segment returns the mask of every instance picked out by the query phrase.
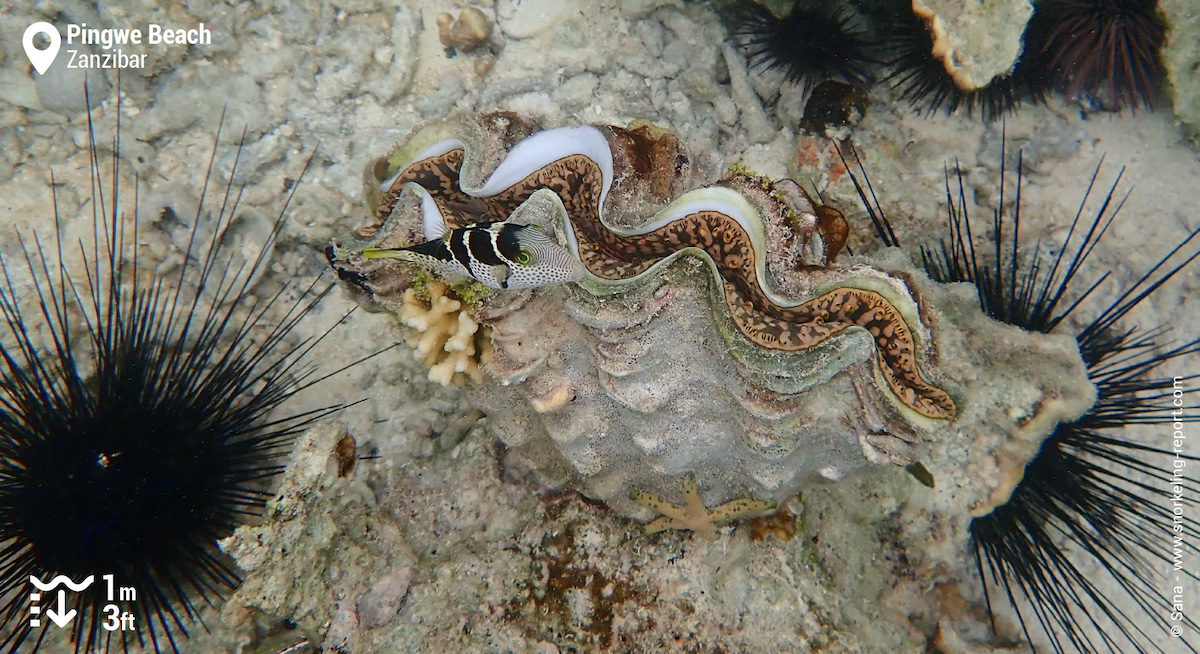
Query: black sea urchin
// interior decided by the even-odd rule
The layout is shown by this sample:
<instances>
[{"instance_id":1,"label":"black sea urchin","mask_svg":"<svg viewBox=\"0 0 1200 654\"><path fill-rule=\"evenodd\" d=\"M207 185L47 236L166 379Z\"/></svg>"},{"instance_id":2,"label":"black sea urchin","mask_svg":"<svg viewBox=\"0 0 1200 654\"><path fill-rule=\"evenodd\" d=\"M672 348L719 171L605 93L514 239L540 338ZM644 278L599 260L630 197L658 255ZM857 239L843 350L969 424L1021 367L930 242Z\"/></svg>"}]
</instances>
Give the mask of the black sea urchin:
<instances>
[{"instance_id":1,"label":"black sea urchin","mask_svg":"<svg viewBox=\"0 0 1200 654\"><path fill-rule=\"evenodd\" d=\"M1164 327L1144 331L1119 325L1129 313L1161 286L1200 257L1200 229L1185 238L1075 335L1081 355L1099 395L1096 404L1077 420L1059 425L1044 442L1008 501L970 524L971 543L990 609L993 588L1000 589L1015 610L1028 640L1035 620L1056 652L1162 651L1153 636L1175 626L1195 632L1197 624L1172 608L1164 589L1196 574L1182 568L1180 554L1200 536L1193 524L1177 521L1171 511L1177 503L1193 507L1197 480L1182 471L1200 458L1147 444L1120 431L1128 425L1169 426L1178 419L1175 409L1196 410L1183 404L1185 378L1154 377L1155 370L1164 363L1200 352L1200 340L1163 345ZM1119 174L1089 222L1082 216L1101 169L1093 174L1061 250L1047 261L1022 252L1020 240L1022 164L1018 158L1018 190L1011 221L1011 237L1005 237L1004 185L985 248L976 248L960 169L956 165L957 194L947 172L948 236L937 248L921 248L925 270L937 281L974 283L983 310L994 318L1033 331L1051 333L1108 279L1104 274L1064 307L1072 282L1125 203L1128 193L1118 197ZM888 245L897 243L876 201L860 190L860 196ZM1127 598L1101 587L1101 583L1120 588ZM1022 603L1032 610L1033 620L1027 622ZM1170 585L1158 575L1170 568ZM1179 641L1192 652L1196 649L1183 637Z\"/></svg>"},{"instance_id":2,"label":"black sea urchin","mask_svg":"<svg viewBox=\"0 0 1200 654\"><path fill-rule=\"evenodd\" d=\"M1056 652L1068 645L1080 652L1125 651L1126 644L1138 651L1158 647L1143 624L1154 624L1160 633L1168 631L1171 606L1155 575L1173 565L1165 544L1173 540L1172 485L1195 488L1197 483L1178 466L1200 458L1148 445L1119 431L1129 425L1171 425L1174 398L1186 393L1173 378L1153 376L1164 362L1200 352L1200 340L1163 347L1164 328L1144 331L1119 325L1129 312L1200 255L1192 243L1200 232L1193 232L1096 316L1075 337L1099 397L1095 405L1076 421L1060 424L1043 443L1008 502L969 525L980 574L1005 593L1029 638L1029 627L1016 595L1023 595ZM1106 280L1104 275L1064 308L1060 308L1076 275L1123 206L1127 193L1118 200L1119 173L1089 224L1080 221L1100 170L1097 166L1061 250L1046 266L1038 261L1037 248L1023 272L1019 251L1020 181L1013 217L1013 246L1004 251L1002 210L997 209L993 221L993 265L989 270L977 263L959 175L959 208L949 218L955 235L952 244L943 243L941 260L924 250L927 269L948 271L977 285L982 307L993 317L1032 331L1051 332ZM1136 609L1127 609L1101 588L1102 579L1089 576L1081 566L1087 558L1127 593ZM1179 522L1179 542L1195 540L1198 533L1192 525ZM1115 632L1100 627L1100 619L1113 624ZM1066 551L1060 541L1070 542L1077 552ZM1191 631L1197 627L1190 619L1180 619ZM1071 242L1082 230L1082 240L1075 246ZM1180 492L1180 502L1193 503ZM1176 574L1194 575L1177 567Z\"/></svg>"},{"instance_id":3,"label":"black sea urchin","mask_svg":"<svg viewBox=\"0 0 1200 654\"><path fill-rule=\"evenodd\" d=\"M1098 96L1114 108L1142 105L1152 107L1160 92L1164 75L1159 53L1166 37L1166 26L1158 14L1156 0L1037 0L1029 34L1038 34L1035 38L1027 38L1026 49L1039 51L1051 84L1072 96L1082 93Z\"/></svg>"},{"instance_id":4,"label":"black sea urchin","mask_svg":"<svg viewBox=\"0 0 1200 654\"><path fill-rule=\"evenodd\" d=\"M871 69L880 62L872 53L873 47L865 31L857 27L852 13L848 8L837 3L796 4L785 17L779 18L769 9L753 1L738 2L730 12L729 19L733 32L748 54L753 65L782 72L789 82L799 85L805 95L823 81L836 80L861 88L869 86L872 81Z\"/></svg>"},{"instance_id":5,"label":"black sea urchin","mask_svg":"<svg viewBox=\"0 0 1200 654\"><path fill-rule=\"evenodd\" d=\"M288 337L326 292L313 284L294 293L287 286L266 299L255 299L248 286L265 263L267 248L250 262L233 268L222 246L223 232L237 209L241 190L231 184L220 190L215 219L203 205L217 150L215 146L176 286L170 284L139 260L136 184L132 216L125 216L119 184L119 121L107 183L89 113L92 243L65 243L58 227L50 244L37 235L16 235L25 256L20 263L1 260L0 309L8 329L0 335L0 616L0 650L33 652L68 630L77 652L123 651L136 643L157 652L178 650L178 641L199 618L199 606L213 603L239 583L237 571L214 543L263 508L268 495L261 482L280 470L278 457L302 427L343 407L338 405L277 416L271 412L317 380L303 358L316 343ZM38 599L30 577L49 583L60 574L88 587L78 592L42 591ZM108 629L125 612L132 616L132 629ZM282 210L269 237L274 240L283 224ZM197 229L216 223L210 240ZM70 623L55 627L65 609ZM82 268L71 271L76 257L83 258ZM54 220L59 224L56 190Z\"/></svg>"}]
</instances>

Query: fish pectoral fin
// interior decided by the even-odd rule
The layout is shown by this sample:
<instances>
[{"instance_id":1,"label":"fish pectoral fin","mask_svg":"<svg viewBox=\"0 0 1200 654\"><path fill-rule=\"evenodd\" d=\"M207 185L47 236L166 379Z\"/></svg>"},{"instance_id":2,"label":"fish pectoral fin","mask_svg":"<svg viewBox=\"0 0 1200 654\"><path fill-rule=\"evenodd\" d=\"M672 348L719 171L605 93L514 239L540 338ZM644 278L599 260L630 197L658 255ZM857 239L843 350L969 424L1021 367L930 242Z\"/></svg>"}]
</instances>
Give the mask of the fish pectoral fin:
<instances>
[{"instance_id":1,"label":"fish pectoral fin","mask_svg":"<svg viewBox=\"0 0 1200 654\"><path fill-rule=\"evenodd\" d=\"M424 236L428 241L445 239L449 235L449 230L444 221L445 220L431 220L426 223L423 228Z\"/></svg>"},{"instance_id":2,"label":"fish pectoral fin","mask_svg":"<svg viewBox=\"0 0 1200 654\"><path fill-rule=\"evenodd\" d=\"M498 283L502 288L506 288L509 275L509 267L505 265L492 265L490 267L493 275Z\"/></svg>"}]
</instances>

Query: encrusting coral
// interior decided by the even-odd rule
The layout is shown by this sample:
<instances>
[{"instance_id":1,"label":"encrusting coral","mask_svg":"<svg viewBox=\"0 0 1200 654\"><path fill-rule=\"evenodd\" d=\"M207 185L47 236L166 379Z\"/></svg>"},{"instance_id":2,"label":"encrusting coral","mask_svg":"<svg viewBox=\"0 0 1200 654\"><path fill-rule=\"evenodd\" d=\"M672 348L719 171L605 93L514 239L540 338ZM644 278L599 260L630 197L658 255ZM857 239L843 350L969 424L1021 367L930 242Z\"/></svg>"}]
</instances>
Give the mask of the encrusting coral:
<instances>
[{"instance_id":1,"label":"encrusting coral","mask_svg":"<svg viewBox=\"0 0 1200 654\"><path fill-rule=\"evenodd\" d=\"M460 384L468 378L476 382L485 380L479 364L490 352L490 342L484 329L470 315L462 301L452 297L446 284L432 280L424 286L428 301L422 299L416 289L410 288L404 292L399 317L403 324L414 330L409 339L415 358L429 367L428 379L443 385Z\"/></svg>"}]
</instances>

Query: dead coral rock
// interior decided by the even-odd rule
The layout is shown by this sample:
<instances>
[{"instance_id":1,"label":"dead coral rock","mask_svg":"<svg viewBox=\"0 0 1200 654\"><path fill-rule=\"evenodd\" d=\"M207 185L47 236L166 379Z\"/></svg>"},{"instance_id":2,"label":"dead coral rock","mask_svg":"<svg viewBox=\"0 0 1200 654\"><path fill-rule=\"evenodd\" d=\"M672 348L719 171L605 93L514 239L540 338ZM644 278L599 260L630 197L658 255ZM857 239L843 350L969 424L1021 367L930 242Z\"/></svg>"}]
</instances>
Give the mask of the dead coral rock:
<instances>
[{"instance_id":1,"label":"dead coral rock","mask_svg":"<svg viewBox=\"0 0 1200 654\"><path fill-rule=\"evenodd\" d=\"M1173 98L1173 106L1176 117L1181 120L1192 137L1194 143L1200 142L1200 77L1195 71L1200 70L1200 20L1196 20L1197 10L1195 5L1187 0L1162 0L1157 4L1168 25L1168 35L1161 51L1161 59L1165 68L1169 91Z\"/></svg>"},{"instance_id":2,"label":"dead coral rock","mask_svg":"<svg viewBox=\"0 0 1200 654\"><path fill-rule=\"evenodd\" d=\"M330 460L347 431L341 425L321 423L306 431L298 440L281 479L277 496L269 502L262 524L239 526L234 534L218 543L224 552L232 556L245 575L243 583L222 608L222 622L250 637L255 616L292 619L303 633L321 633L323 651L374 651L362 648L363 631L392 622L412 583L417 560L400 529L385 512L377 512L370 488L362 479L340 478Z\"/></svg>"},{"instance_id":3,"label":"dead coral rock","mask_svg":"<svg viewBox=\"0 0 1200 654\"><path fill-rule=\"evenodd\" d=\"M439 14L436 19L439 32L439 38L445 47L464 51L470 51L485 43L490 37L492 30L492 24L483 11L476 7L467 7L461 11L456 19L452 18L450 14L446 13Z\"/></svg>"},{"instance_id":4,"label":"dead coral rock","mask_svg":"<svg viewBox=\"0 0 1200 654\"><path fill-rule=\"evenodd\" d=\"M985 87L995 78L1009 74L1021 52L1023 31L1032 13L1032 6L1029 0L1004 0L996 2L945 0L912 0L913 12L924 20L934 42L932 55L942 61L948 73L961 90L970 91Z\"/></svg>"},{"instance_id":5,"label":"dead coral rock","mask_svg":"<svg viewBox=\"0 0 1200 654\"><path fill-rule=\"evenodd\" d=\"M405 565L374 581L370 589L357 601L358 620L365 628L375 628L387 625L396 615L412 581L413 573L411 566Z\"/></svg>"}]
</instances>

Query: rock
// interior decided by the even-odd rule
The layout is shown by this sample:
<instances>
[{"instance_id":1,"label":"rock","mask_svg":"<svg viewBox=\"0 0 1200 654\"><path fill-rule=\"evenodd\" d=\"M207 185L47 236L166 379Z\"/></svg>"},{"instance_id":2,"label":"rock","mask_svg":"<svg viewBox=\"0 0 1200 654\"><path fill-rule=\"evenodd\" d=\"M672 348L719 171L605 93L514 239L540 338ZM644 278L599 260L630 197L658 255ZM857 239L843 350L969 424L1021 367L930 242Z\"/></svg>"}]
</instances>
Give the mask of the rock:
<instances>
[{"instance_id":1,"label":"rock","mask_svg":"<svg viewBox=\"0 0 1200 654\"><path fill-rule=\"evenodd\" d=\"M111 87L103 72L96 69L69 68L67 64L71 55L65 47L45 74L32 73L40 102L47 109L66 116L72 116L91 107L96 107L108 97ZM80 57L94 54L94 50L87 46L72 47L78 50Z\"/></svg>"},{"instance_id":2,"label":"rock","mask_svg":"<svg viewBox=\"0 0 1200 654\"><path fill-rule=\"evenodd\" d=\"M364 627L369 629L388 625L396 615L404 598L407 594L413 575L412 567L406 565L392 571L376 580L365 594L357 602L358 621Z\"/></svg>"},{"instance_id":3,"label":"rock","mask_svg":"<svg viewBox=\"0 0 1200 654\"><path fill-rule=\"evenodd\" d=\"M960 89L967 91L985 87L993 78L1009 74L1021 52L1023 31L1032 13L1032 6L1028 0L1001 0L993 2L973 0L964 3L956 0L913 0L913 12L925 20L934 37L933 55L943 61L947 71Z\"/></svg>"},{"instance_id":4,"label":"rock","mask_svg":"<svg viewBox=\"0 0 1200 654\"><path fill-rule=\"evenodd\" d=\"M469 51L478 47L487 41L491 34L492 26L488 18L479 8L471 6L462 10L457 19L452 19L449 13L442 13L436 18L439 30L439 37L444 46L464 51Z\"/></svg>"},{"instance_id":5,"label":"rock","mask_svg":"<svg viewBox=\"0 0 1200 654\"><path fill-rule=\"evenodd\" d=\"M506 36L515 39L524 39L540 34L554 31L558 22L565 20L578 13L578 8L574 0L504 0L497 3L497 10L499 26Z\"/></svg>"},{"instance_id":6,"label":"rock","mask_svg":"<svg viewBox=\"0 0 1200 654\"><path fill-rule=\"evenodd\" d=\"M1200 9L1194 3L1183 0L1162 0L1159 4L1162 13L1166 16L1168 25L1168 36L1161 52L1162 61L1166 69L1168 85L1171 90L1174 112L1193 136L1200 136L1200 77L1196 73L1200 63Z\"/></svg>"}]
</instances>

